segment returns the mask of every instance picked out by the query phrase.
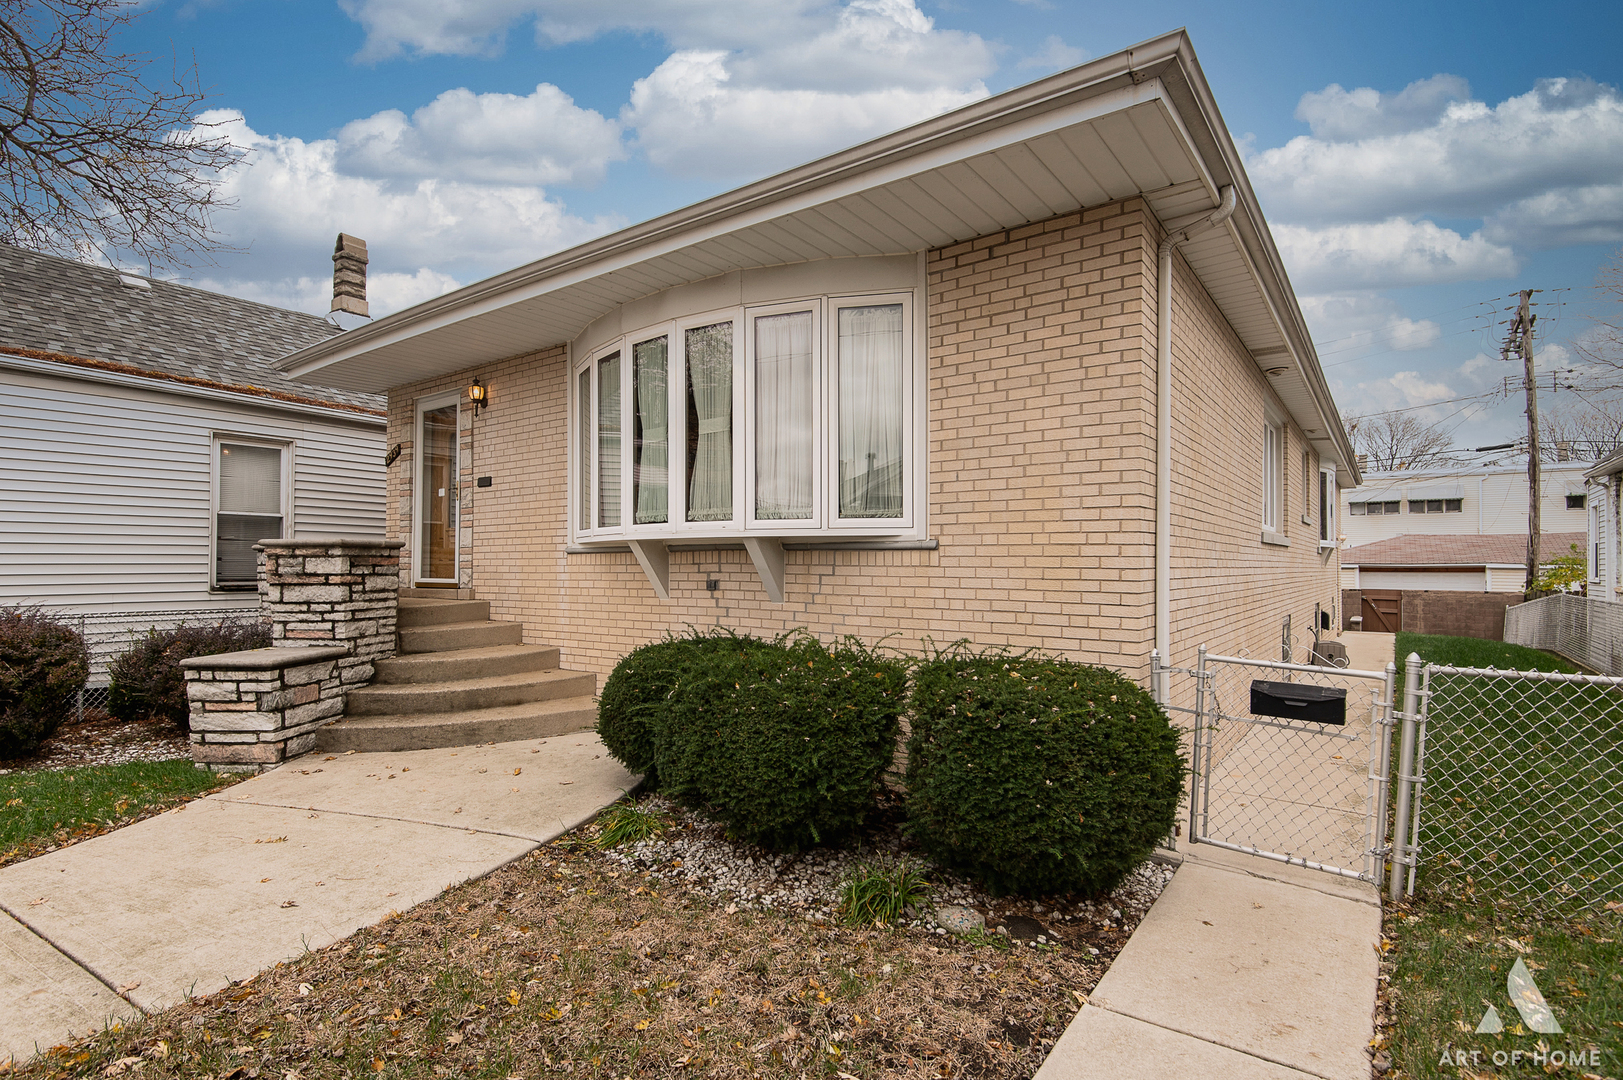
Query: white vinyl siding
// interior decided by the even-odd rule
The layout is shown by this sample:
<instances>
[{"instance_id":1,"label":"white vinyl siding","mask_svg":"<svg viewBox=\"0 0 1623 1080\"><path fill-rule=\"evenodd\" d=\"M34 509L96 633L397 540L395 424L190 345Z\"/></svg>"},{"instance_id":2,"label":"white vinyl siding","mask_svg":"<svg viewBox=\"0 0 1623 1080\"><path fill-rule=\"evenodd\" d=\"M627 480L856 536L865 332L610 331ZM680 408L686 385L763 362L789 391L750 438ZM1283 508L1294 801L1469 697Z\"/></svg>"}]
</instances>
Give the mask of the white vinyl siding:
<instances>
[{"instance_id":1,"label":"white vinyl siding","mask_svg":"<svg viewBox=\"0 0 1623 1080\"><path fill-rule=\"evenodd\" d=\"M1484 570L1439 571L1396 571L1359 568L1359 588L1366 590L1431 590L1484 592L1485 584Z\"/></svg>"},{"instance_id":2,"label":"white vinyl siding","mask_svg":"<svg viewBox=\"0 0 1623 1080\"><path fill-rule=\"evenodd\" d=\"M1339 528L1354 547L1405 534L1443 535L1456 534L1525 534L1527 529L1527 480L1525 467L1514 465L1495 468L1366 473L1362 487L1342 490L1339 496L1344 515ZM1542 479L1541 526L1544 532L1586 532L1587 510L1567 508L1567 496L1575 485L1582 485L1583 473L1592 466L1585 463L1545 464ZM1357 505L1375 498L1392 501L1391 514L1364 514ZM1441 504L1418 513L1410 504L1417 499L1429 504L1442 500ZM1457 508L1448 504L1448 499L1458 499Z\"/></svg>"},{"instance_id":3,"label":"white vinyl siding","mask_svg":"<svg viewBox=\"0 0 1623 1080\"><path fill-rule=\"evenodd\" d=\"M38 603L71 612L254 606L254 594L211 592L211 476L216 434L290 446L292 495L285 535L382 537L384 528L384 437L381 419L357 414L353 420L46 373L8 369L0 379L0 399L8 417L0 443L0 601Z\"/></svg>"},{"instance_id":4,"label":"white vinyl siding","mask_svg":"<svg viewBox=\"0 0 1623 1080\"><path fill-rule=\"evenodd\" d=\"M1509 567L1496 567L1488 567L1488 592L1523 592L1526 581L1525 566Z\"/></svg>"}]
</instances>

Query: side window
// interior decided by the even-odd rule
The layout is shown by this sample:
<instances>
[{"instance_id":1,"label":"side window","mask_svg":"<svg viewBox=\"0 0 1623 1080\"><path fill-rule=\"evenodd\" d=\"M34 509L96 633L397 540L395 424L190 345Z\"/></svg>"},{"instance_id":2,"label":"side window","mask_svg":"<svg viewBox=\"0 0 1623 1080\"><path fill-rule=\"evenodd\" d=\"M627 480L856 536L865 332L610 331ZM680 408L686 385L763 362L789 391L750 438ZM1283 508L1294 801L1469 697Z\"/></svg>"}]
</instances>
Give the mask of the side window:
<instances>
[{"instance_id":1,"label":"side window","mask_svg":"<svg viewBox=\"0 0 1623 1080\"><path fill-rule=\"evenodd\" d=\"M1321 469L1319 473L1319 508L1320 540L1321 544L1334 544L1337 537L1335 514L1337 503L1336 475L1334 469Z\"/></svg>"},{"instance_id":2,"label":"side window","mask_svg":"<svg viewBox=\"0 0 1623 1080\"><path fill-rule=\"evenodd\" d=\"M251 588L257 584L255 545L259 540L280 538L283 534L284 512L283 465L285 448L219 439L215 445L214 587L226 589Z\"/></svg>"},{"instance_id":3,"label":"side window","mask_svg":"<svg viewBox=\"0 0 1623 1080\"><path fill-rule=\"evenodd\" d=\"M1282 523L1283 483L1283 435L1282 426L1271 421L1265 421L1263 433L1263 466L1262 470L1263 492L1262 523L1264 530L1279 531Z\"/></svg>"}]
</instances>

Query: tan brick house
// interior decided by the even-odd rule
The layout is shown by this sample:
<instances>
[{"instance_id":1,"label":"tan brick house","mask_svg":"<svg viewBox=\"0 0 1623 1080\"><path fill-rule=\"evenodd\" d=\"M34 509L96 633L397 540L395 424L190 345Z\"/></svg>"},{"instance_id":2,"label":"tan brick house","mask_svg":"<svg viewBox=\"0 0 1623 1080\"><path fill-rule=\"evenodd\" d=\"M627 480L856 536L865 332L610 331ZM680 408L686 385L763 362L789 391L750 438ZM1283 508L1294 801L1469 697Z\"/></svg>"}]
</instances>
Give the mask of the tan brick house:
<instances>
[{"instance_id":1,"label":"tan brick house","mask_svg":"<svg viewBox=\"0 0 1623 1080\"><path fill-rule=\"evenodd\" d=\"M1179 31L478 283L286 357L278 366L300 380L389 394L390 536L404 540L408 585L474 589L498 617L524 621L527 639L561 645L565 663L604 672L631 647L693 624L772 634L794 626L916 648L922 638L1045 649L1142 674L1156 644L1184 662L1198 643L1277 657L1284 616L1306 636L1316 607L1337 608L1336 487L1359 482L1352 453L1274 244L1186 36ZM476 411L468 391L477 382L489 403Z\"/></svg>"}]
</instances>

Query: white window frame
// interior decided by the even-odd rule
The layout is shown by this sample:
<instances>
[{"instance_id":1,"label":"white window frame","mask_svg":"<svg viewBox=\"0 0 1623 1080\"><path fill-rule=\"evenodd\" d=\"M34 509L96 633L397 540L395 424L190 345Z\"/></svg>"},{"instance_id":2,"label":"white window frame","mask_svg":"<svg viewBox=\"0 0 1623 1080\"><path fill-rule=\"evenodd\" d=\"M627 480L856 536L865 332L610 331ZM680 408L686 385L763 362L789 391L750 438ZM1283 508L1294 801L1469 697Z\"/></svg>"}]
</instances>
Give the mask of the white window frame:
<instances>
[{"instance_id":1,"label":"white window frame","mask_svg":"<svg viewBox=\"0 0 1623 1080\"><path fill-rule=\"evenodd\" d=\"M713 539L725 542L751 536L791 539L909 539L924 527L922 469L926 459L923 384L925 359L917 324L918 308L915 290L864 293L824 293L714 309L652 324L572 351L567 371L569 462L568 522L571 542L582 544L664 541L690 543ZM892 305L902 306L903 516L896 518L840 518L838 502L838 439L837 320L841 308ZM798 311L811 311L813 328L814 414L813 516L808 519L760 519L756 517L755 318ZM733 328L733 517L727 521L693 522L686 521L686 330L731 321ZM667 335L671 377L667 378L669 455L668 522L636 524L632 483L633 345ZM596 422L599 385L595 373L597 361L615 352L621 354L622 449L621 526L599 526ZM582 419L578 380L586 369L594 372L590 380L591 461L589 470L591 526L581 526Z\"/></svg>"},{"instance_id":2,"label":"white window frame","mask_svg":"<svg viewBox=\"0 0 1623 1080\"><path fill-rule=\"evenodd\" d=\"M1311 451L1305 448L1301 452L1302 503L1300 518L1302 524L1310 526L1314 523L1316 491L1313 484L1314 471Z\"/></svg>"},{"instance_id":3,"label":"white window frame","mask_svg":"<svg viewBox=\"0 0 1623 1080\"><path fill-rule=\"evenodd\" d=\"M1261 522L1265 539L1271 536L1282 536L1284 514L1285 426L1270 410L1265 414L1262 435L1262 493Z\"/></svg>"},{"instance_id":4,"label":"white window frame","mask_svg":"<svg viewBox=\"0 0 1623 1080\"><path fill-rule=\"evenodd\" d=\"M1329 548L1338 546L1338 528L1339 492L1337 486L1336 470L1331 467L1322 467L1318 470L1320 479L1320 498L1321 514L1319 547Z\"/></svg>"},{"instance_id":5,"label":"white window frame","mask_svg":"<svg viewBox=\"0 0 1623 1080\"><path fill-rule=\"evenodd\" d=\"M280 454L280 502L281 536L286 539L293 531L293 515L294 505L292 481L294 474L294 443L288 440L268 439L261 436L248 436L216 431L211 434L208 573L209 591L242 592L257 589L257 582L232 582L222 583L218 580L220 496L221 480L220 465L222 444L227 444L279 450Z\"/></svg>"}]
</instances>

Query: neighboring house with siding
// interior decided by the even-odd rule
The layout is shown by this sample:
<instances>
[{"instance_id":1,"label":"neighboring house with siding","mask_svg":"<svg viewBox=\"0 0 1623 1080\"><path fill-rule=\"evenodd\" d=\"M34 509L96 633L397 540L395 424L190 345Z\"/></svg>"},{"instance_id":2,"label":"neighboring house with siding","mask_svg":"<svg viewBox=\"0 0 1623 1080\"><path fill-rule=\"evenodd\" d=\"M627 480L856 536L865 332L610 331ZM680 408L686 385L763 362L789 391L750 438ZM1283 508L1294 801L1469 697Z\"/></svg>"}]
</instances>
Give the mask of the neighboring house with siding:
<instances>
[{"instance_id":1,"label":"neighboring house with siding","mask_svg":"<svg viewBox=\"0 0 1623 1080\"><path fill-rule=\"evenodd\" d=\"M1588 482L1589 500L1586 538L1588 596L1609 601L1623 601L1623 451L1607 457L1584 474Z\"/></svg>"},{"instance_id":2,"label":"neighboring house with siding","mask_svg":"<svg viewBox=\"0 0 1623 1080\"><path fill-rule=\"evenodd\" d=\"M1188 663L1197 645L1276 656L1284 617L1306 638L1316 606L1337 606L1336 490L1359 482L1355 459L1267 225L1186 36L1180 31L544 259L302 349L276 366L310 385L389 394L389 441L405 448L389 473L389 536L405 541L406 585L475 590L498 618L523 621L526 640L560 645L566 665L604 672L634 646L693 625L772 634L796 627L916 649L924 639L1044 649L1143 675L1152 647ZM467 392L477 381L489 402L476 412Z\"/></svg>"},{"instance_id":3,"label":"neighboring house with siding","mask_svg":"<svg viewBox=\"0 0 1623 1080\"><path fill-rule=\"evenodd\" d=\"M0 604L27 603L80 614L140 611L228 611L257 605L253 542L274 536L380 536L384 528L384 401L376 396L295 384L269 366L268 360L339 333L322 318L0 244L0 395L7 417L0 444Z\"/></svg>"},{"instance_id":4,"label":"neighboring house with siding","mask_svg":"<svg viewBox=\"0 0 1623 1080\"><path fill-rule=\"evenodd\" d=\"M1528 476L1524 463L1505 466L1463 466L1365 473L1362 486L1343 492L1342 532L1353 549L1372 542L1413 535L1464 536L1514 534L1525 537L1528 530ZM1541 468L1541 530L1546 533L1582 532L1585 528L1588 494L1585 477L1589 462L1545 463Z\"/></svg>"}]
</instances>

